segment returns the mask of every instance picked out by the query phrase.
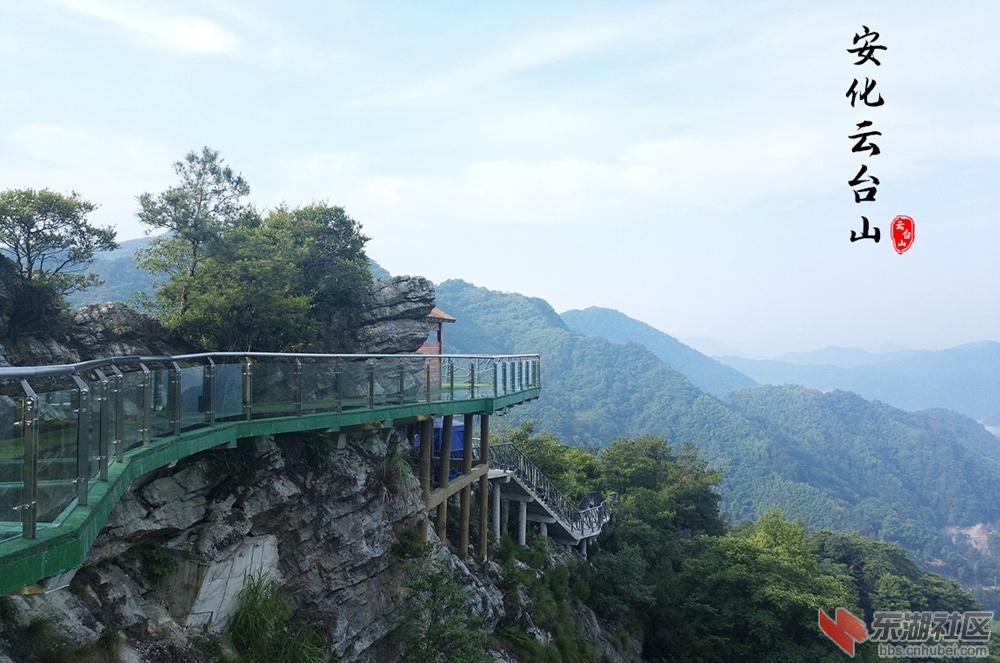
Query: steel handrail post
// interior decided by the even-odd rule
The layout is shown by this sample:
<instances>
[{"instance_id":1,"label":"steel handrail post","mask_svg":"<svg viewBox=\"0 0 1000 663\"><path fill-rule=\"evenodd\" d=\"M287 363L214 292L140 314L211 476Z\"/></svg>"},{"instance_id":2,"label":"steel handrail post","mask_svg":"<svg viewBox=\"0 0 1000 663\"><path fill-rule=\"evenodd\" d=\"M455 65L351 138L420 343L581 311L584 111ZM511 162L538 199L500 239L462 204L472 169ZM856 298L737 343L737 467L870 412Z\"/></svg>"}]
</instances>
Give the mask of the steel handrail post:
<instances>
[{"instance_id":1,"label":"steel handrail post","mask_svg":"<svg viewBox=\"0 0 1000 663\"><path fill-rule=\"evenodd\" d=\"M295 358L294 381L295 379L294 399L295 415L301 417L303 414L304 404L303 366L300 359Z\"/></svg>"},{"instance_id":2,"label":"steel handrail post","mask_svg":"<svg viewBox=\"0 0 1000 663\"><path fill-rule=\"evenodd\" d=\"M454 402L454 362L450 359L448 359L448 367L449 389L449 400Z\"/></svg>"},{"instance_id":3,"label":"steel handrail post","mask_svg":"<svg viewBox=\"0 0 1000 663\"><path fill-rule=\"evenodd\" d=\"M123 419L124 415L124 374L114 363L109 366L114 374L114 381L115 385L113 389L114 399L113 405L115 414L114 448L115 458L116 462L122 463L124 460L124 423Z\"/></svg>"},{"instance_id":4,"label":"steel handrail post","mask_svg":"<svg viewBox=\"0 0 1000 663\"><path fill-rule=\"evenodd\" d=\"M181 422L182 418L181 403L181 393L182 389L181 372L181 366L175 361L171 362L170 371L168 402L172 415L172 425L173 435L178 436L181 431Z\"/></svg>"},{"instance_id":5,"label":"steel handrail post","mask_svg":"<svg viewBox=\"0 0 1000 663\"><path fill-rule=\"evenodd\" d=\"M99 381L100 387L98 399L100 404L99 425L99 471L100 480L107 481L109 467L111 436L110 424L111 420L111 410L110 395L111 391L110 380L102 370L94 369Z\"/></svg>"},{"instance_id":6,"label":"steel handrail post","mask_svg":"<svg viewBox=\"0 0 1000 663\"><path fill-rule=\"evenodd\" d=\"M75 481L77 488L77 498L79 506L87 506L87 492L89 476L89 451L90 441L89 437L90 395L90 387L77 375L71 375L76 387L75 393L76 401L76 425L77 475Z\"/></svg>"},{"instance_id":7,"label":"steel handrail post","mask_svg":"<svg viewBox=\"0 0 1000 663\"><path fill-rule=\"evenodd\" d=\"M216 372L216 364L211 357L207 357L207 362L203 369L203 397L206 410L205 414L207 423L210 428L216 426L216 406L217 400L215 374Z\"/></svg>"},{"instance_id":8,"label":"steel handrail post","mask_svg":"<svg viewBox=\"0 0 1000 663\"><path fill-rule=\"evenodd\" d=\"M139 365L143 375L140 385L142 400L141 406L142 426L141 432L143 446L149 446L151 442L151 424L152 402L152 390L151 371L144 363L140 362Z\"/></svg>"},{"instance_id":9,"label":"steel handrail post","mask_svg":"<svg viewBox=\"0 0 1000 663\"><path fill-rule=\"evenodd\" d=\"M253 385L252 381L253 377L253 364L249 356L244 356L243 385L243 418L248 421L252 420L253 396Z\"/></svg>"},{"instance_id":10,"label":"steel handrail post","mask_svg":"<svg viewBox=\"0 0 1000 663\"><path fill-rule=\"evenodd\" d=\"M368 409L374 409L375 391L374 363L374 359L369 359L366 361L367 381Z\"/></svg>"},{"instance_id":11,"label":"steel handrail post","mask_svg":"<svg viewBox=\"0 0 1000 663\"><path fill-rule=\"evenodd\" d=\"M24 458L22 469L22 481L23 485L22 504L16 507L22 514L22 537L26 539L35 539L37 531L38 469L39 438L38 433L38 397L25 379L20 380L25 395L22 401L22 439Z\"/></svg>"},{"instance_id":12,"label":"steel handrail post","mask_svg":"<svg viewBox=\"0 0 1000 663\"><path fill-rule=\"evenodd\" d=\"M431 375L430 360L425 358L424 363L424 382L425 402L431 402Z\"/></svg>"}]
</instances>

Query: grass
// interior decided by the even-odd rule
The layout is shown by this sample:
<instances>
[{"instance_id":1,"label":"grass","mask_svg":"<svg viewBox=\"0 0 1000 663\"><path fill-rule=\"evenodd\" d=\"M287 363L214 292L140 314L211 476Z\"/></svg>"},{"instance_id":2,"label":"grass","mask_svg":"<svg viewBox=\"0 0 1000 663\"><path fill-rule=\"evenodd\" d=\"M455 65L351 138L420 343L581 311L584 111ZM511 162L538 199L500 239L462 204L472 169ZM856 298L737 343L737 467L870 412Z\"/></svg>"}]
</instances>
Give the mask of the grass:
<instances>
[{"instance_id":1,"label":"grass","mask_svg":"<svg viewBox=\"0 0 1000 663\"><path fill-rule=\"evenodd\" d=\"M245 575L244 586L239 595L239 606L229 625L229 636L234 648L244 663L328 663L332 658L321 634L313 628L303 628L291 633L287 624L293 613L292 606L278 597L278 584L265 572Z\"/></svg>"}]
</instances>

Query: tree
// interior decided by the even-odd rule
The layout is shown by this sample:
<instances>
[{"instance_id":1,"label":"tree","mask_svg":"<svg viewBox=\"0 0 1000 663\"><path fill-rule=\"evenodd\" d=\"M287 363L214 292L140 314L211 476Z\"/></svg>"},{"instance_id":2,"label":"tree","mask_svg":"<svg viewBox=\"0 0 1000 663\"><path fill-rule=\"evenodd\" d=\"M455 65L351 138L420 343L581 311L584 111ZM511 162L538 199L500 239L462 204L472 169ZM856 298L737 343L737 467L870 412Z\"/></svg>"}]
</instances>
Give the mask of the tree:
<instances>
[{"instance_id":1,"label":"tree","mask_svg":"<svg viewBox=\"0 0 1000 663\"><path fill-rule=\"evenodd\" d=\"M338 313L355 304L367 293L372 281L368 259L363 249L369 238L361 233L361 224L349 216L342 207L328 205L324 201L291 210L283 205L270 212L262 222L274 232L290 235L296 248L293 260L300 270L302 291L310 296L314 307L314 317L322 323L330 323Z\"/></svg>"},{"instance_id":2,"label":"tree","mask_svg":"<svg viewBox=\"0 0 1000 663\"><path fill-rule=\"evenodd\" d=\"M237 226L227 231L225 237L211 244L196 276L187 283L187 308L174 316L173 325L182 335L195 340L204 346L227 351L281 351L295 348L307 342L317 332L317 324L310 316L312 305L310 297L299 290L299 269L291 257L296 248L290 235L266 226Z\"/></svg>"},{"instance_id":3,"label":"tree","mask_svg":"<svg viewBox=\"0 0 1000 663\"><path fill-rule=\"evenodd\" d=\"M75 192L67 196L47 189L10 189L0 193L0 246L5 247L17 265L22 277L31 286L50 290L58 297L101 283L96 275L81 273L93 259L96 251L112 250L118 247L115 230L110 227L97 227L87 222L86 216L96 208L94 204L83 199Z\"/></svg>"},{"instance_id":4,"label":"tree","mask_svg":"<svg viewBox=\"0 0 1000 663\"><path fill-rule=\"evenodd\" d=\"M174 314L183 316L188 308L193 279L206 258L206 247L221 235L225 229L253 212L249 206L240 201L249 194L249 185L241 176L225 165L218 152L206 146L200 152L190 151L182 161L175 162L174 169L181 181L179 185L169 188L156 196L146 193L138 197L140 208L137 217L152 229L166 229L169 234L155 238L152 245L138 255L140 266L154 274L167 274L172 287L158 297L157 302L168 323Z\"/></svg>"}]
</instances>

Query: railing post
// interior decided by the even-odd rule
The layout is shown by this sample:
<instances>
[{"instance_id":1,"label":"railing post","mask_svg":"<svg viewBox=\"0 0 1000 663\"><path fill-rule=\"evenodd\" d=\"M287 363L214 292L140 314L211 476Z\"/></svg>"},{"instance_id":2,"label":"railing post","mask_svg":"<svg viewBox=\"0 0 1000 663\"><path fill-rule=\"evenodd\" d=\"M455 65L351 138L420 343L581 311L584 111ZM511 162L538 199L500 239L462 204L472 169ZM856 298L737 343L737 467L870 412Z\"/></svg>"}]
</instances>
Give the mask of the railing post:
<instances>
[{"instance_id":1,"label":"railing post","mask_svg":"<svg viewBox=\"0 0 1000 663\"><path fill-rule=\"evenodd\" d=\"M77 470L75 482L77 486L77 499L80 506L87 506L87 493L89 474L89 454L90 438L89 434L90 400L90 388L79 376L74 374L72 379L76 385L76 434L77 456Z\"/></svg>"},{"instance_id":2,"label":"railing post","mask_svg":"<svg viewBox=\"0 0 1000 663\"><path fill-rule=\"evenodd\" d=\"M429 403L431 400L431 372L430 365L429 361L425 361L424 370L424 381L425 401Z\"/></svg>"},{"instance_id":3,"label":"railing post","mask_svg":"<svg viewBox=\"0 0 1000 663\"><path fill-rule=\"evenodd\" d=\"M37 526L38 472L38 397L25 379L21 379L21 385L25 395L22 404L22 436L24 452L24 459L22 469L23 490L22 497L22 504L15 508L22 512L22 537L26 539L36 539Z\"/></svg>"},{"instance_id":4,"label":"railing post","mask_svg":"<svg viewBox=\"0 0 1000 663\"><path fill-rule=\"evenodd\" d=\"M476 362L472 361L470 364L470 400L475 398L476 372Z\"/></svg>"},{"instance_id":5,"label":"railing post","mask_svg":"<svg viewBox=\"0 0 1000 663\"><path fill-rule=\"evenodd\" d=\"M449 400L452 401L454 400L454 363L450 358L448 361L448 368L449 390Z\"/></svg>"},{"instance_id":6,"label":"railing post","mask_svg":"<svg viewBox=\"0 0 1000 663\"><path fill-rule=\"evenodd\" d=\"M204 368L203 377L203 397L205 400L204 405L206 409L206 421L209 426L215 426L216 422L216 404L217 400L215 379L216 365L214 361L211 357L207 357L207 363Z\"/></svg>"},{"instance_id":7,"label":"railing post","mask_svg":"<svg viewBox=\"0 0 1000 663\"><path fill-rule=\"evenodd\" d=\"M99 441L99 471L100 480L107 481L111 441L111 416L112 406L110 400L111 387L109 378L100 369L94 369L99 381L100 388L97 400L100 408L98 437Z\"/></svg>"},{"instance_id":8,"label":"railing post","mask_svg":"<svg viewBox=\"0 0 1000 663\"><path fill-rule=\"evenodd\" d=\"M123 463L124 447L123 439L124 433L124 376L121 370L117 366L112 364L110 367L114 375L114 385L112 392L114 401L113 404L115 424L114 437L114 451L116 462Z\"/></svg>"},{"instance_id":9,"label":"railing post","mask_svg":"<svg viewBox=\"0 0 1000 663\"><path fill-rule=\"evenodd\" d=\"M142 396L141 410L142 420L142 428L141 433L143 446L149 446L151 442L151 421L152 399L152 388L151 373L148 367L144 364L140 362L139 366L143 375L140 385Z\"/></svg>"},{"instance_id":10,"label":"railing post","mask_svg":"<svg viewBox=\"0 0 1000 663\"><path fill-rule=\"evenodd\" d=\"M368 405L368 409L373 409L375 406L375 379L374 360L369 359L366 363L367 379Z\"/></svg>"},{"instance_id":11,"label":"railing post","mask_svg":"<svg viewBox=\"0 0 1000 663\"><path fill-rule=\"evenodd\" d=\"M500 387L499 380L499 376L500 370L499 368L500 362L493 362L493 387L494 385L493 393L494 397L500 395L499 389ZM502 392L506 394L506 391Z\"/></svg>"},{"instance_id":12,"label":"railing post","mask_svg":"<svg viewBox=\"0 0 1000 663\"><path fill-rule=\"evenodd\" d=\"M252 418L252 362L250 357L245 357L243 375L243 418L249 422Z\"/></svg>"},{"instance_id":13,"label":"railing post","mask_svg":"<svg viewBox=\"0 0 1000 663\"><path fill-rule=\"evenodd\" d=\"M343 412L343 399L344 383L343 374L344 370L342 361L339 359L334 359L335 386L337 395L336 412Z\"/></svg>"},{"instance_id":14,"label":"railing post","mask_svg":"<svg viewBox=\"0 0 1000 663\"><path fill-rule=\"evenodd\" d=\"M405 404L404 391L405 369L404 360L399 360L398 381L398 404ZM425 365L425 366L429 375L429 368Z\"/></svg>"},{"instance_id":15,"label":"railing post","mask_svg":"<svg viewBox=\"0 0 1000 663\"><path fill-rule=\"evenodd\" d=\"M177 362L171 362L169 385L168 405L171 406L173 435L178 436L181 431L182 408L181 407L181 393L182 387L181 368Z\"/></svg>"},{"instance_id":16,"label":"railing post","mask_svg":"<svg viewBox=\"0 0 1000 663\"><path fill-rule=\"evenodd\" d=\"M294 371L295 387L294 403L297 416L302 416L304 404L303 403L304 398L303 389L303 367L301 361L296 358Z\"/></svg>"}]
</instances>

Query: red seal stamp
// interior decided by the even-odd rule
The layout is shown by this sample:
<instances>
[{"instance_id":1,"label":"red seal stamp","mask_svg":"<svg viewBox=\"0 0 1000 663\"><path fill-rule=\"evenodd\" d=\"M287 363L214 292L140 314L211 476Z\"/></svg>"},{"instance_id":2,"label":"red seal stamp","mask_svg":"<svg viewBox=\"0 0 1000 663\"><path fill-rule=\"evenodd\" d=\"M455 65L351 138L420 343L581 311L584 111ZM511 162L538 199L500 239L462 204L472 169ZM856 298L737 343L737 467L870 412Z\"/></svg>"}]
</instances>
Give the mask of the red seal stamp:
<instances>
[{"instance_id":1,"label":"red seal stamp","mask_svg":"<svg viewBox=\"0 0 1000 663\"><path fill-rule=\"evenodd\" d=\"M891 236L895 251L900 255L907 251L913 244L915 236L915 223L911 217L902 215L898 215L893 220L891 226Z\"/></svg>"}]
</instances>

